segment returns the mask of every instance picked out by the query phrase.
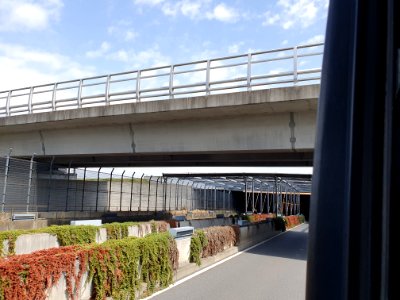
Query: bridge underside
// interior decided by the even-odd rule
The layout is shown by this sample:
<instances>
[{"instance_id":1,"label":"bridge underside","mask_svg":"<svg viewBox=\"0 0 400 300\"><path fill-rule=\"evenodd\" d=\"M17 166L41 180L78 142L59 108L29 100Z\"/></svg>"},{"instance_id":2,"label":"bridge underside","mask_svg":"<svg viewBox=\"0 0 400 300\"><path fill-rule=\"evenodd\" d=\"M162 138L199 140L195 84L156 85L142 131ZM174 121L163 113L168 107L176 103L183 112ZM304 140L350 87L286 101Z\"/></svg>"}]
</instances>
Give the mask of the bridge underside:
<instances>
[{"instance_id":1,"label":"bridge underside","mask_svg":"<svg viewBox=\"0 0 400 300\"><path fill-rule=\"evenodd\" d=\"M218 152L210 153L201 152L197 153L175 153L166 155L160 154L136 154L94 155L76 155L54 156L54 161L52 156L38 156L34 159L39 162L49 162L53 161L54 164L63 166L82 167L126 167L130 166L135 167L176 166L312 166L313 152L311 151L305 151L265 152L234 151L219 153ZM29 159L29 157L24 158Z\"/></svg>"}]
</instances>

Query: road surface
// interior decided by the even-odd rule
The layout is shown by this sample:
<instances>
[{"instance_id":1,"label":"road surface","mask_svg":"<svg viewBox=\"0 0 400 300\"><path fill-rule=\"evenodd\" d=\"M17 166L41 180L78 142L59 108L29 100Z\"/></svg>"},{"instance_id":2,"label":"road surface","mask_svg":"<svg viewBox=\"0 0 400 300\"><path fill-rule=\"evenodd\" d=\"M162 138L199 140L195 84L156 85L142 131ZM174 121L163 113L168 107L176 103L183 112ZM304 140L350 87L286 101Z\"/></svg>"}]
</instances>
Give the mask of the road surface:
<instances>
[{"instance_id":1,"label":"road surface","mask_svg":"<svg viewBox=\"0 0 400 300\"><path fill-rule=\"evenodd\" d=\"M307 250L308 224L303 224L290 231L284 233L209 270L161 293L151 298L159 300L184 300L245 299L280 300L285 299L290 300L305 299L306 262Z\"/></svg>"}]
</instances>

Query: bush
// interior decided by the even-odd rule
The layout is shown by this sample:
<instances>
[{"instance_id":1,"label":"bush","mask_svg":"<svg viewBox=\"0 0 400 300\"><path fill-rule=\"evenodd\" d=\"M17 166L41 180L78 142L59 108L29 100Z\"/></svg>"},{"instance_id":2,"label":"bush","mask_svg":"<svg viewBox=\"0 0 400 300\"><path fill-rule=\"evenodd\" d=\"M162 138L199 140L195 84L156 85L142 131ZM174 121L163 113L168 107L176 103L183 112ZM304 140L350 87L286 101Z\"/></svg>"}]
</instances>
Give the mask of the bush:
<instances>
[{"instance_id":1,"label":"bush","mask_svg":"<svg viewBox=\"0 0 400 300\"><path fill-rule=\"evenodd\" d=\"M159 234L152 234L143 238L129 238L118 240L111 240L102 244L79 245L49 249L35 252L31 254L14 256L0 261L0 299L16 300L21 299L46 299L46 290L56 284L63 274L65 273L68 299L77 299L77 292L80 288L81 277L89 269L89 277L92 281L93 287L93 299L99 300L109 296L115 299L135 299L140 293L145 282L146 286L145 294L151 294L156 288L169 286L173 279L173 272L177 269L178 253L174 239L167 232Z\"/></svg>"},{"instance_id":2,"label":"bush","mask_svg":"<svg viewBox=\"0 0 400 300\"><path fill-rule=\"evenodd\" d=\"M238 226L233 225L231 226L220 226L210 227L200 230L196 230L192 237L190 249L190 261L195 263L200 266L201 263L201 258L212 256L218 253L223 251L227 248L238 244L240 236L240 230Z\"/></svg>"},{"instance_id":3,"label":"bush","mask_svg":"<svg viewBox=\"0 0 400 300\"><path fill-rule=\"evenodd\" d=\"M190 262L193 262L197 264L197 265L201 265L201 258L203 250L208 244L208 241L206 236L203 230L196 230L193 235L191 239L190 250Z\"/></svg>"},{"instance_id":4,"label":"bush","mask_svg":"<svg viewBox=\"0 0 400 300\"><path fill-rule=\"evenodd\" d=\"M79 226L63 225L59 226L55 225L48 227L39 229L27 230L13 230L0 232L0 257L4 256L3 249L3 245L4 241L8 241L9 244L8 249L8 255L12 255L15 254L15 243L18 237L24 234L47 233L57 236L60 246L65 246L94 243L96 240L96 234L100 228L106 228L107 234L107 239L110 240L122 239L128 237L128 227L137 225L139 226L144 223L132 222L126 222L122 223L114 223L104 224L100 227L96 226L84 225ZM166 232L168 228L168 224L163 221L151 221L151 226L152 232Z\"/></svg>"}]
</instances>

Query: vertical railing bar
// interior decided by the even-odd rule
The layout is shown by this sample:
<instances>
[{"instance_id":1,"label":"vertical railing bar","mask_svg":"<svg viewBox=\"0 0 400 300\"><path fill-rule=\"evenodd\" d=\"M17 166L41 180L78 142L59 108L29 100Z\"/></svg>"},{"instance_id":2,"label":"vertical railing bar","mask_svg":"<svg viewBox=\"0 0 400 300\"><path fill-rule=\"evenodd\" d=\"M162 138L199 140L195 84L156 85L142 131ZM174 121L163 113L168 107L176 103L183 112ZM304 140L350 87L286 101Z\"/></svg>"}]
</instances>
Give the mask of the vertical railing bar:
<instances>
[{"instance_id":1,"label":"vertical railing bar","mask_svg":"<svg viewBox=\"0 0 400 300\"><path fill-rule=\"evenodd\" d=\"M97 177L96 194L95 213L96 212L98 211L98 205L99 195L99 191L100 175L102 167L99 167Z\"/></svg>"},{"instance_id":2,"label":"vertical railing bar","mask_svg":"<svg viewBox=\"0 0 400 300\"><path fill-rule=\"evenodd\" d=\"M293 63L294 71L293 69L294 83L296 84L298 80L298 50L296 45L293 49L294 53L293 54Z\"/></svg>"},{"instance_id":3,"label":"vertical railing bar","mask_svg":"<svg viewBox=\"0 0 400 300\"><path fill-rule=\"evenodd\" d=\"M105 101L106 105L109 105L109 95L110 79L110 75L107 75L105 90Z\"/></svg>"},{"instance_id":4,"label":"vertical railing bar","mask_svg":"<svg viewBox=\"0 0 400 300\"><path fill-rule=\"evenodd\" d=\"M142 197L142 185L143 181L144 173L143 173L140 180L140 189L139 198L139 202L138 211L141 211Z\"/></svg>"},{"instance_id":5,"label":"vertical railing bar","mask_svg":"<svg viewBox=\"0 0 400 300\"><path fill-rule=\"evenodd\" d=\"M108 194L108 211L110 211L111 205L112 188L112 183L113 173L115 169L116 168L112 168L110 175L109 189Z\"/></svg>"},{"instance_id":6,"label":"vertical railing bar","mask_svg":"<svg viewBox=\"0 0 400 300\"><path fill-rule=\"evenodd\" d=\"M78 104L78 108L81 108L82 106L81 96L82 94L82 89L83 79L80 79L79 82L78 93L77 98Z\"/></svg>"},{"instance_id":7,"label":"vertical railing bar","mask_svg":"<svg viewBox=\"0 0 400 300\"><path fill-rule=\"evenodd\" d=\"M33 153L33 154L30 161L29 177L28 184L28 189L26 205L26 212L29 212L30 202L31 191L32 179L33 169L34 157L36 154L37 153Z\"/></svg>"},{"instance_id":8,"label":"vertical railing bar","mask_svg":"<svg viewBox=\"0 0 400 300\"><path fill-rule=\"evenodd\" d=\"M34 87L31 87L30 90L28 98L28 111L30 115L32 112L32 102Z\"/></svg>"},{"instance_id":9,"label":"vertical railing bar","mask_svg":"<svg viewBox=\"0 0 400 300\"><path fill-rule=\"evenodd\" d=\"M50 207L51 191L52 176L53 170L53 166L55 158L54 156L53 156L50 163L49 176L48 183L48 187L47 204L47 209L48 213L50 211Z\"/></svg>"},{"instance_id":10,"label":"vertical railing bar","mask_svg":"<svg viewBox=\"0 0 400 300\"><path fill-rule=\"evenodd\" d=\"M11 149L10 147L9 152L6 158L5 173L3 190L2 199L2 210L0 211L4 212L5 210L5 204L7 192L7 184L9 171L10 161L12 151L12 147Z\"/></svg>"},{"instance_id":11,"label":"vertical railing bar","mask_svg":"<svg viewBox=\"0 0 400 300\"><path fill-rule=\"evenodd\" d=\"M147 207L147 211L149 211L150 201L151 184L151 182L152 176L150 176L149 181L148 188L148 192Z\"/></svg>"},{"instance_id":12,"label":"vertical railing bar","mask_svg":"<svg viewBox=\"0 0 400 300\"><path fill-rule=\"evenodd\" d=\"M54 83L52 95L52 111L55 111L56 109L56 95L58 83Z\"/></svg>"},{"instance_id":13,"label":"vertical railing bar","mask_svg":"<svg viewBox=\"0 0 400 300\"><path fill-rule=\"evenodd\" d=\"M139 70L137 71L136 86L136 101L139 102L140 102L140 95L141 97L140 88L141 88L140 85L141 70Z\"/></svg>"},{"instance_id":14,"label":"vertical railing bar","mask_svg":"<svg viewBox=\"0 0 400 300\"><path fill-rule=\"evenodd\" d=\"M85 193L86 181L86 175L87 167L84 167L84 174L82 188L81 205L81 212L83 212L84 202Z\"/></svg>"},{"instance_id":15,"label":"vertical railing bar","mask_svg":"<svg viewBox=\"0 0 400 300\"><path fill-rule=\"evenodd\" d=\"M174 77L174 65L171 65L170 70L169 87L169 95L171 99L174 98L174 89L173 85Z\"/></svg>"},{"instance_id":16,"label":"vertical railing bar","mask_svg":"<svg viewBox=\"0 0 400 300\"><path fill-rule=\"evenodd\" d=\"M251 53L248 53L248 57L247 70L247 90L250 91L251 91L251 77L252 55Z\"/></svg>"},{"instance_id":17,"label":"vertical railing bar","mask_svg":"<svg viewBox=\"0 0 400 300\"><path fill-rule=\"evenodd\" d=\"M70 173L72 161L70 161L68 166L67 183L66 198L65 207L65 211L68 211L68 207L69 193L70 176Z\"/></svg>"},{"instance_id":18,"label":"vertical railing bar","mask_svg":"<svg viewBox=\"0 0 400 300\"><path fill-rule=\"evenodd\" d=\"M12 91L9 91L7 96L6 105L6 115L9 116L10 116L10 104L12 95Z\"/></svg>"},{"instance_id":19,"label":"vertical railing bar","mask_svg":"<svg viewBox=\"0 0 400 300\"><path fill-rule=\"evenodd\" d=\"M133 174L131 176L131 185L130 200L130 206L129 211L132 211L132 207L133 195L133 190L134 178L135 172L133 172Z\"/></svg>"},{"instance_id":20,"label":"vertical railing bar","mask_svg":"<svg viewBox=\"0 0 400 300\"><path fill-rule=\"evenodd\" d=\"M120 191L120 211L122 211L122 205L123 189L123 182L124 178L125 170L124 170L121 175Z\"/></svg>"},{"instance_id":21,"label":"vertical railing bar","mask_svg":"<svg viewBox=\"0 0 400 300\"><path fill-rule=\"evenodd\" d=\"M157 208L158 196L158 186L160 177L157 177L156 185L155 200L155 212L157 212Z\"/></svg>"},{"instance_id":22,"label":"vertical railing bar","mask_svg":"<svg viewBox=\"0 0 400 300\"><path fill-rule=\"evenodd\" d=\"M210 95L210 69L211 61L209 60L207 60L206 77L206 95Z\"/></svg>"}]
</instances>

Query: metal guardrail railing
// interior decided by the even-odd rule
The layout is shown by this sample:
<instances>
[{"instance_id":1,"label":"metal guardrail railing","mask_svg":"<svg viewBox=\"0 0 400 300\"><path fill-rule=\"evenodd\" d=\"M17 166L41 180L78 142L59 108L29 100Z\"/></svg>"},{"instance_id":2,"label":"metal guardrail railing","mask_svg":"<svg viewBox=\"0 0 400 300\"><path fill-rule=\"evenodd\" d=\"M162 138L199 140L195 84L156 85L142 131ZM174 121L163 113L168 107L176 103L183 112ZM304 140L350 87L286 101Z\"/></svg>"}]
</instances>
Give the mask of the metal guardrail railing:
<instances>
[{"instance_id":1,"label":"metal guardrail railing","mask_svg":"<svg viewBox=\"0 0 400 300\"><path fill-rule=\"evenodd\" d=\"M41 112L126 103L197 96L265 88L272 86L286 86L299 84L307 82L319 82L320 78L323 50L323 43L312 44L217 58L172 65L104 75L10 90L0 92L0 117Z\"/></svg>"}]
</instances>

